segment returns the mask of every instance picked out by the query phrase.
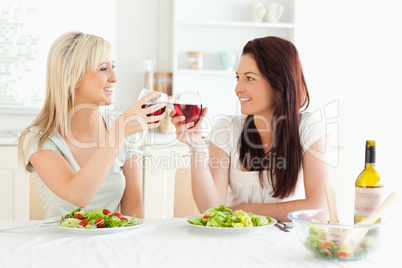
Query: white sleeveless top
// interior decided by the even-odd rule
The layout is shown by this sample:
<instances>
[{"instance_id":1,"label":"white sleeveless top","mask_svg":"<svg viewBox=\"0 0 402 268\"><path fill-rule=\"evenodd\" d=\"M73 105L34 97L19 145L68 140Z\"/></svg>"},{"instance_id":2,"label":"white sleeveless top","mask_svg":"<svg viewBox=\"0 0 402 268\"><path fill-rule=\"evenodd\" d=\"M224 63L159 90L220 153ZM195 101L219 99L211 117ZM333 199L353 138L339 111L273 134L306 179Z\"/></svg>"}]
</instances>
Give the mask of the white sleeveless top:
<instances>
[{"instance_id":1,"label":"white sleeveless top","mask_svg":"<svg viewBox=\"0 0 402 268\"><path fill-rule=\"evenodd\" d=\"M272 197L272 187L267 176L267 172L263 172L264 187L261 187L259 180L259 171L242 171L240 165L238 145L239 138L247 116L242 115L240 116L227 116L219 119L214 125L206 140L212 142L226 152L230 157L229 183L226 201L226 206L231 206L246 203L275 203L305 198L303 172L301 168L294 193L290 196L284 199L276 198ZM322 126L321 119L313 114L307 113L302 113L299 127L299 131L303 153L316 141L325 134Z\"/></svg>"}]
</instances>

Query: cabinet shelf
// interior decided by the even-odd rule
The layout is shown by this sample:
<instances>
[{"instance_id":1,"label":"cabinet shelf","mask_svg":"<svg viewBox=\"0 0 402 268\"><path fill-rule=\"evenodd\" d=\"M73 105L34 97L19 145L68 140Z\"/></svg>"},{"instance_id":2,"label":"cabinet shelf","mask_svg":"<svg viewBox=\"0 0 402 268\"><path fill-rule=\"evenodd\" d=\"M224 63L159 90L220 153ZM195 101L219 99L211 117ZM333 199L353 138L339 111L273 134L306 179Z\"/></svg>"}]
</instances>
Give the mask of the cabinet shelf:
<instances>
[{"instance_id":1,"label":"cabinet shelf","mask_svg":"<svg viewBox=\"0 0 402 268\"><path fill-rule=\"evenodd\" d=\"M257 22L246 22L224 21L180 21L179 20L178 25L183 26L198 26L229 27L240 27L261 28L273 28L290 29L294 28L294 23L279 23Z\"/></svg>"}]
</instances>

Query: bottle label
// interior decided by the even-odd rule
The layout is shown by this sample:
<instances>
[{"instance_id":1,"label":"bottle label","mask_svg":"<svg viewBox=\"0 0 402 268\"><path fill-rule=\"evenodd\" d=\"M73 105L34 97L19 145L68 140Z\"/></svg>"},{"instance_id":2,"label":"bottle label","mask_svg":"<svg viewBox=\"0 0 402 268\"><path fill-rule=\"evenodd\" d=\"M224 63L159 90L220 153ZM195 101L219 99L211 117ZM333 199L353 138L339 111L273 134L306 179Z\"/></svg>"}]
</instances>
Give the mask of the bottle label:
<instances>
[{"instance_id":1,"label":"bottle label","mask_svg":"<svg viewBox=\"0 0 402 268\"><path fill-rule=\"evenodd\" d=\"M382 197L383 187L370 188L356 187L355 188L355 210L357 210L371 212L377 208L381 202L382 201Z\"/></svg>"}]
</instances>

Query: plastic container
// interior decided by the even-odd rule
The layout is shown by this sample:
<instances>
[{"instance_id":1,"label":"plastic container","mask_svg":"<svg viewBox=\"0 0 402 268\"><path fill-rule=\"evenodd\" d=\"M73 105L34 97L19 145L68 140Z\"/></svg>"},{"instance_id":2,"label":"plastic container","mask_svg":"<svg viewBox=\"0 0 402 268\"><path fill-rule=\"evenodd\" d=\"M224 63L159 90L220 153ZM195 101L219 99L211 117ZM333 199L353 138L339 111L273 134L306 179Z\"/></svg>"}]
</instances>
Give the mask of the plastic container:
<instances>
[{"instance_id":1,"label":"plastic container","mask_svg":"<svg viewBox=\"0 0 402 268\"><path fill-rule=\"evenodd\" d=\"M191 51L190 52L186 52L187 58L187 65L188 69L196 69L200 70L204 69L205 52L201 52Z\"/></svg>"},{"instance_id":2,"label":"plastic container","mask_svg":"<svg viewBox=\"0 0 402 268\"><path fill-rule=\"evenodd\" d=\"M155 73L154 74L154 90L157 91L165 93L168 95L172 95L172 73L168 72L157 72Z\"/></svg>"}]
</instances>

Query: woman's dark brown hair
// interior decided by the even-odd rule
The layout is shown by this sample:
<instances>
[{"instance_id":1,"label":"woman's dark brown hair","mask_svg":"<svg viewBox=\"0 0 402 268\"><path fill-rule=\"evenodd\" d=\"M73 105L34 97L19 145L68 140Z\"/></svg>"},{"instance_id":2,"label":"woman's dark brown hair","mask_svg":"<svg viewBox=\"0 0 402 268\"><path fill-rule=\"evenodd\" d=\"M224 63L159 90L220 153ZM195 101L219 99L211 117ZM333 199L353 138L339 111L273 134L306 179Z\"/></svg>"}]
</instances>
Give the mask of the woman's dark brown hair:
<instances>
[{"instance_id":1,"label":"woman's dark brown hair","mask_svg":"<svg viewBox=\"0 0 402 268\"><path fill-rule=\"evenodd\" d=\"M294 192L302 162L302 147L300 143L299 129L300 117L300 109L304 106L308 107L309 101L309 95L297 49L290 41L278 37L270 36L268 37L258 38L248 42L243 49L242 55L251 55L255 60L259 70L272 87L274 92L275 111L272 118L271 124L273 132L273 142L272 149L267 153L264 152L264 147L254 145L262 145L261 139L254 123L253 114L247 117L246 122L239 139L240 156L240 160L244 167L251 171L259 171L259 179L261 187L264 187L263 173L267 172L268 177L273 189L272 197L277 197L282 199L289 196ZM259 165L253 165L253 163L263 163Z\"/></svg>"}]
</instances>

